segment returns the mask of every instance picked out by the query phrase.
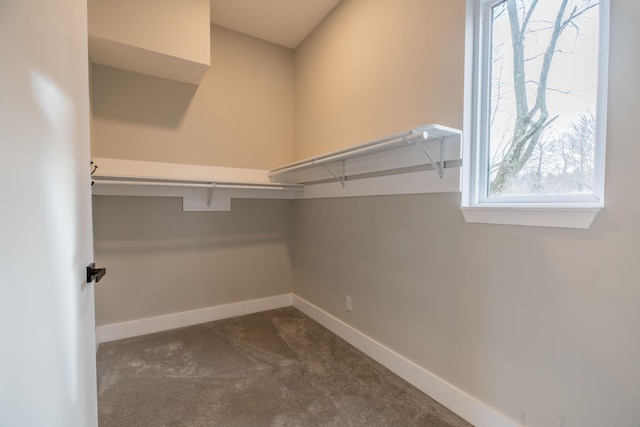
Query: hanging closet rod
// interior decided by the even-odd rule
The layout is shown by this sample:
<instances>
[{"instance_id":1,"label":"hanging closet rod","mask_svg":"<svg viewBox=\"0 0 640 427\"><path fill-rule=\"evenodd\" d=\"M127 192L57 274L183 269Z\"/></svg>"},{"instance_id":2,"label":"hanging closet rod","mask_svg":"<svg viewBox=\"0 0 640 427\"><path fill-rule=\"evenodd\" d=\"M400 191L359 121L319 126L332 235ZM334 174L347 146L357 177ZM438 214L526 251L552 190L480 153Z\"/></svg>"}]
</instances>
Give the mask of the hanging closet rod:
<instances>
[{"instance_id":1,"label":"hanging closet rod","mask_svg":"<svg viewBox=\"0 0 640 427\"><path fill-rule=\"evenodd\" d=\"M378 171L361 173L350 175L344 175L344 184L357 180L372 178L381 177L427 171L434 171L435 169L432 164L423 164L425 165L420 165L388 169ZM333 177L329 178L314 179L309 181L300 182L306 187L312 185L331 183L337 180ZM444 162L444 169L459 167L462 165L462 161L458 159L459 160L450 160Z\"/></svg>"},{"instance_id":2,"label":"hanging closet rod","mask_svg":"<svg viewBox=\"0 0 640 427\"><path fill-rule=\"evenodd\" d=\"M178 187L189 188L241 189L252 190L275 190L298 191L304 191L304 186L295 184L267 183L227 183L205 182L179 182L157 181L116 180L99 180L94 180L95 184L112 184L117 185L140 186Z\"/></svg>"}]
</instances>

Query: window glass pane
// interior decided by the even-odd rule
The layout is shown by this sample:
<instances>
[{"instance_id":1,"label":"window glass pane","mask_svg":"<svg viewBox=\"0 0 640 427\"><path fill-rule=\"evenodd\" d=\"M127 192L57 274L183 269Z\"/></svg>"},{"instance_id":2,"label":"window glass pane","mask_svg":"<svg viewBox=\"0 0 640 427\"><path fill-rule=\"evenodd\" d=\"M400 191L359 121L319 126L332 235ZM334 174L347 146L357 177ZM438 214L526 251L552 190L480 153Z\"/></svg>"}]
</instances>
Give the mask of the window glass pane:
<instances>
[{"instance_id":1,"label":"window glass pane","mask_svg":"<svg viewBox=\"0 0 640 427\"><path fill-rule=\"evenodd\" d=\"M490 95L486 104L488 145L487 196L569 195L594 194L594 169L598 51L599 6L597 0L506 0L492 7L489 65Z\"/></svg>"}]
</instances>

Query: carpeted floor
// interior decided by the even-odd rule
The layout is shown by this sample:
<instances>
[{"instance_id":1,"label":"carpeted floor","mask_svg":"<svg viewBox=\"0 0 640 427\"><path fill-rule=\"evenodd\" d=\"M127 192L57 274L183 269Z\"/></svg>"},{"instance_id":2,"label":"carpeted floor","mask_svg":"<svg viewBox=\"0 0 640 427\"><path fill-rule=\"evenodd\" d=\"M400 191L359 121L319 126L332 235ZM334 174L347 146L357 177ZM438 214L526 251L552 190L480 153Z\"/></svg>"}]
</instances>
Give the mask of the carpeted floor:
<instances>
[{"instance_id":1,"label":"carpeted floor","mask_svg":"<svg viewBox=\"0 0 640 427\"><path fill-rule=\"evenodd\" d=\"M406 426L457 427L470 425L294 308L291 307L102 344L98 353L99 423L100 427L125 426Z\"/></svg>"}]
</instances>

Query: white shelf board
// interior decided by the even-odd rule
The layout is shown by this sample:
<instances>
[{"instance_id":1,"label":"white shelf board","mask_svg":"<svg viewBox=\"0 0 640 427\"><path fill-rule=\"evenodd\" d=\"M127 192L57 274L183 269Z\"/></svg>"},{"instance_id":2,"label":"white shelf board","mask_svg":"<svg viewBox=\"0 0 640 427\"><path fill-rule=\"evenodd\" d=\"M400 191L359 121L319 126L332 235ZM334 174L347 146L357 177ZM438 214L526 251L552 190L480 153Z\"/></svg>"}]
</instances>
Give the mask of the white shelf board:
<instances>
[{"instance_id":1,"label":"white shelf board","mask_svg":"<svg viewBox=\"0 0 640 427\"><path fill-rule=\"evenodd\" d=\"M95 167L93 195L182 197L184 211L208 211L231 210L231 198L283 199L294 199L430 193L437 192L460 192L460 149L461 131L438 125L426 125L409 131L293 163L271 170L235 168L102 158L94 158ZM437 171L437 167L442 169L442 178ZM434 161L433 163L425 153L425 149ZM416 141L420 141L422 147L418 146Z\"/></svg>"},{"instance_id":2,"label":"white shelf board","mask_svg":"<svg viewBox=\"0 0 640 427\"><path fill-rule=\"evenodd\" d=\"M93 162L97 169L92 176L94 184L92 190L94 195L137 196L178 197L183 198L183 211L231 211L231 198L279 199L292 199L303 190L303 186L282 185L269 181L267 170L219 167L117 159L101 158L94 158Z\"/></svg>"},{"instance_id":3,"label":"white shelf board","mask_svg":"<svg viewBox=\"0 0 640 427\"><path fill-rule=\"evenodd\" d=\"M113 67L157 77L191 84L199 85L211 64L203 63L161 53L131 45L90 35L88 43L91 63Z\"/></svg>"},{"instance_id":4,"label":"white shelf board","mask_svg":"<svg viewBox=\"0 0 640 427\"><path fill-rule=\"evenodd\" d=\"M98 166L92 177L97 178L113 178L157 180L191 181L228 183L237 182L260 184L266 184L270 183L267 170L224 167L158 162L105 158L93 158L94 165Z\"/></svg>"},{"instance_id":5,"label":"white shelf board","mask_svg":"<svg viewBox=\"0 0 640 427\"><path fill-rule=\"evenodd\" d=\"M297 196L301 198L347 197L377 195L408 194L439 192L460 192L461 138L461 131L453 128L431 124L373 141L291 163L272 170L268 175L279 182L305 184L305 192ZM439 167L442 160L447 167L441 178L433 168L431 161L417 144L415 140L420 140ZM421 139L424 131L428 134L426 141ZM344 186L339 182L344 173L345 178Z\"/></svg>"}]
</instances>

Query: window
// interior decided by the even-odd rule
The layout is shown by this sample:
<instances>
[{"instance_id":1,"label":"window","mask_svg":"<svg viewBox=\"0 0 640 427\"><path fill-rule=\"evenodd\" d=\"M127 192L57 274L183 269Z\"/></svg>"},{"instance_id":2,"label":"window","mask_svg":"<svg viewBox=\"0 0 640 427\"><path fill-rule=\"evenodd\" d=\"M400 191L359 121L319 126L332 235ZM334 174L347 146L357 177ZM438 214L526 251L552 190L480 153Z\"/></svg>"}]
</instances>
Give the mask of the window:
<instances>
[{"instance_id":1,"label":"window","mask_svg":"<svg viewBox=\"0 0 640 427\"><path fill-rule=\"evenodd\" d=\"M463 183L463 211L468 221L587 228L603 204L605 124L608 24L608 0L468 0L467 60L465 94L465 137Z\"/></svg>"}]
</instances>

